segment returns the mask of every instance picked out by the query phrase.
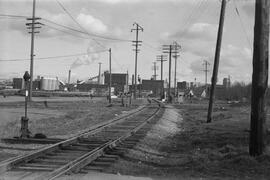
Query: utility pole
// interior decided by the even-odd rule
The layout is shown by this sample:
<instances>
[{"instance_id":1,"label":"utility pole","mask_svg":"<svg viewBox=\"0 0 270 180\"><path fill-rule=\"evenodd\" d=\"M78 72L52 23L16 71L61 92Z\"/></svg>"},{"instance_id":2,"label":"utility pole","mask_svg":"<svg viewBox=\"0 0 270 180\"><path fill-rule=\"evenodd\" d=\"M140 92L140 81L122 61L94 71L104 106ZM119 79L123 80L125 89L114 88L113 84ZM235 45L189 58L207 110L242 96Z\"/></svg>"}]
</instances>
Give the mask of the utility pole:
<instances>
[{"instance_id":1,"label":"utility pole","mask_svg":"<svg viewBox=\"0 0 270 180\"><path fill-rule=\"evenodd\" d=\"M168 53L169 55L169 76L168 89L168 93L167 98L168 96L168 102L171 103L171 97L170 99L171 93L171 63L172 47L174 46L170 45L163 45L163 53Z\"/></svg>"},{"instance_id":2,"label":"utility pole","mask_svg":"<svg viewBox=\"0 0 270 180\"><path fill-rule=\"evenodd\" d=\"M203 65L205 69L203 70L205 73L205 89L207 89L207 76L209 71L208 66L210 66L210 63L208 61L204 60Z\"/></svg>"},{"instance_id":3,"label":"utility pole","mask_svg":"<svg viewBox=\"0 0 270 180\"><path fill-rule=\"evenodd\" d=\"M34 34L36 33L40 33L39 31L35 31L35 29L40 28L42 27L38 26L34 26L38 24L40 25L44 25L42 23L38 22L35 21L42 19L40 18L35 17L36 0L33 0L33 7L32 14L32 18L28 18L26 19L31 21L31 23L26 23L27 29L31 29L31 32L28 33L31 33L31 45L30 62L30 78L29 95L29 101L32 101L32 97L33 83L33 74L34 58Z\"/></svg>"},{"instance_id":4,"label":"utility pole","mask_svg":"<svg viewBox=\"0 0 270 180\"><path fill-rule=\"evenodd\" d=\"M133 49L135 52L135 78L134 76L135 80L134 93L134 99L136 99L137 83L137 59L138 53L139 51L138 46L141 46L142 41L139 41L138 38L139 31L143 31L143 29L139 24L135 22L134 24L133 22L133 26L137 26L136 27L135 29L131 29L131 32L136 31L136 40L131 42L135 43L132 45L135 46L135 49Z\"/></svg>"},{"instance_id":5,"label":"utility pole","mask_svg":"<svg viewBox=\"0 0 270 180\"><path fill-rule=\"evenodd\" d=\"M177 57L179 57L179 56L178 54L181 47L176 41L172 44L174 44L174 53L173 57L175 58L175 65L174 80L174 88L175 98L177 95L177 89L176 91L177 87L177 81L176 83L177 79L176 81L177 69Z\"/></svg>"},{"instance_id":6,"label":"utility pole","mask_svg":"<svg viewBox=\"0 0 270 180\"><path fill-rule=\"evenodd\" d=\"M111 83L112 79L111 70L111 47L109 50L109 104L111 104Z\"/></svg>"},{"instance_id":7,"label":"utility pole","mask_svg":"<svg viewBox=\"0 0 270 180\"><path fill-rule=\"evenodd\" d=\"M207 123L210 123L212 120L212 113L214 97L216 82L217 82L217 78L219 63L220 54L222 38L223 29L225 13L226 3L227 0L222 0L221 10L219 24L217 39L216 46L214 64L212 77L211 84L210 95L208 111L207 119Z\"/></svg>"},{"instance_id":8,"label":"utility pole","mask_svg":"<svg viewBox=\"0 0 270 180\"><path fill-rule=\"evenodd\" d=\"M99 62L98 65L99 63L99 71L98 80L98 84L101 84L101 64L103 63Z\"/></svg>"},{"instance_id":9,"label":"utility pole","mask_svg":"<svg viewBox=\"0 0 270 180\"><path fill-rule=\"evenodd\" d=\"M157 61L160 61L161 63L161 81L163 81L163 63L166 61L168 60L166 60L167 56L163 55L158 55L157 57ZM163 99L164 96L165 98L164 91L164 81L162 85L161 99Z\"/></svg>"},{"instance_id":10,"label":"utility pole","mask_svg":"<svg viewBox=\"0 0 270 180\"><path fill-rule=\"evenodd\" d=\"M168 101L169 100L168 102L172 102L170 101L172 100L170 96L171 96L171 62L172 54L177 55L178 52L179 54L180 47L177 43L173 43L173 45L163 45L163 53L168 53L169 55L169 76L168 91L168 99L169 97Z\"/></svg>"},{"instance_id":11,"label":"utility pole","mask_svg":"<svg viewBox=\"0 0 270 180\"><path fill-rule=\"evenodd\" d=\"M167 61L166 58L168 56L162 55L158 55L157 57L157 61L160 61L161 63L161 80L163 80L163 62Z\"/></svg>"},{"instance_id":12,"label":"utility pole","mask_svg":"<svg viewBox=\"0 0 270 180\"><path fill-rule=\"evenodd\" d=\"M154 66L153 67L154 73L153 78L154 76L154 80L157 80L156 76L157 78L157 72L156 74L157 68L156 62L153 62Z\"/></svg>"},{"instance_id":13,"label":"utility pole","mask_svg":"<svg viewBox=\"0 0 270 180\"><path fill-rule=\"evenodd\" d=\"M250 136L249 143L249 154L252 156L258 156L264 153L266 144L266 119L267 115L266 108L266 94L268 83L268 76L269 40L269 18L270 0L256 0L255 7L255 21L254 32L253 55L253 63L252 86L251 109Z\"/></svg>"}]
</instances>

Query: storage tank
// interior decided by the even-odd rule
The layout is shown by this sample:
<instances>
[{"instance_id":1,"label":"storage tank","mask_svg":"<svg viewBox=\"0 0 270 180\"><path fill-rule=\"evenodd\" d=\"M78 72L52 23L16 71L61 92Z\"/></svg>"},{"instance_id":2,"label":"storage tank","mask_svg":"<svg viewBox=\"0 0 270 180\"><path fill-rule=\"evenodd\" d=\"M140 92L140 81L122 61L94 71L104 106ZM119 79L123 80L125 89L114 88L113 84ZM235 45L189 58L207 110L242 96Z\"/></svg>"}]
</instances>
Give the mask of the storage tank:
<instances>
[{"instance_id":1,"label":"storage tank","mask_svg":"<svg viewBox=\"0 0 270 180\"><path fill-rule=\"evenodd\" d=\"M41 90L50 90L50 80L47 78L43 78L42 76L41 83Z\"/></svg>"},{"instance_id":2,"label":"storage tank","mask_svg":"<svg viewBox=\"0 0 270 180\"><path fill-rule=\"evenodd\" d=\"M58 90L59 88L59 80L58 82L57 78L52 78L42 77L41 80L41 90L49 90L53 91L54 90Z\"/></svg>"},{"instance_id":3,"label":"storage tank","mask_svg":"<svg viewBox=\"0 0 270 180\"><path fill-rule=\"evenodd\" d=\"M55 90L56 82L56 80L55 79L51 79L51 90Z\"/></svg>"}]
</instances>

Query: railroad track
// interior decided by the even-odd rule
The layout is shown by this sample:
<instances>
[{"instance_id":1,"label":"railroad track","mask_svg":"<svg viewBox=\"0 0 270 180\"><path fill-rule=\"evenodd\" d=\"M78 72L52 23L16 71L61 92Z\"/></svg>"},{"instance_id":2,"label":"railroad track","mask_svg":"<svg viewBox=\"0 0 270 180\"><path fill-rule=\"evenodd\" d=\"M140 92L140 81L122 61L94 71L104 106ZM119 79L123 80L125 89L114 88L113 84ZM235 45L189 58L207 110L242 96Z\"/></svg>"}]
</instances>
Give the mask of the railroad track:
<instances>
[{"instance_id":1,"label":"railroad track","mask_svg":"<svg viewBox=\"0 0 270 180\"><path fill-rule=\"evenodd\" d=\"M160 104L156 103L152 103L132 113L112 120L106 123L101 124L74 137L50 146L28 155L22 156L5 161L0 164L0 176L15 179L39 179L37 180L46 179L54 179L66 173L76 173L80 171L84 172L90 169L93 164L98 164L97 161L104 161L111 163L116 157L114 152L119 152L119 147L122 151L124 149L120 147L132 147L140 138L144 136L148 129L150 128L151 124L155 122L157 114L161 112Z\"/></svg>"}]
</instances>

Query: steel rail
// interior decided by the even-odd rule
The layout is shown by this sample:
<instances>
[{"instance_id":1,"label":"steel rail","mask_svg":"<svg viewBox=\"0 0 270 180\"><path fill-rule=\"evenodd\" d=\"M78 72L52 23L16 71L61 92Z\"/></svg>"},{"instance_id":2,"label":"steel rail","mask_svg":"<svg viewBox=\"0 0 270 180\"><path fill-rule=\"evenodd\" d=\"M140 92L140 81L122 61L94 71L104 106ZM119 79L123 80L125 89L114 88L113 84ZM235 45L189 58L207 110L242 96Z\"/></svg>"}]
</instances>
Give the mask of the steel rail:
<instances>
[{"instance_id":1,"label":"steel rail","mask_svg":"<svg viewBox=\"0 0 270 180\"><path fill-rule=\"evenodd\" d=\"M6 160L0 164L0 174L5 172L9 170L16 165L20 163L25 163L43 155L43 154L52 152L60 148L76 142L78 142L79 138L81 138L85 136L90 136L88 135L94 134L100 131L106 127L110 126L114 124L122 121L128 118L132 117L146 108L147 108L147 105L145 105L132 112L126 115L120 116L122 117L113 118L112 120L102 123L96 125L91 128L84 131L75 136L64 141L59 142L44 148L32 153L25 155L20 156Z\"/></svg>"},{"instance_id":2,"label":"steel rail","mask_svg":"<svg viewBox=\"0 0 270 180\"><path fill-rule=\"evenodd\" d=\"M116 146L116 145L120 143L124 140L129 137L136 132L146 124L152 120L160 111L160 108L156 108L158 109L149 117L147 117L145 121L138 126L134 128L120 137L114 140L108 142L95 149L88 153L82 156L60 168L47 175L36 178L40 180L40 179L45 180L45 179L52 180L66 173L71 172L77 173L79 170L100 156L104 154L104 150L106 150L108 148L112 148Z\"/></svg>"}]
</instances>

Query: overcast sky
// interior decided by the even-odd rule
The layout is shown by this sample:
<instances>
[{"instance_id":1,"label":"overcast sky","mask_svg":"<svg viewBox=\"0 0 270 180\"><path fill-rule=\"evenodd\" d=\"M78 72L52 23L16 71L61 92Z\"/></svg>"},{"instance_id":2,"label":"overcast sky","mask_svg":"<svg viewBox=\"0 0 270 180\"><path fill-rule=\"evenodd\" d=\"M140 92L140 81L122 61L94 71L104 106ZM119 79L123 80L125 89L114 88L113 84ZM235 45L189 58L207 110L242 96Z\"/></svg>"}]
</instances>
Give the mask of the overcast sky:
<instances>
[{"instance_id":1,"label":"overcast sky","mask_svg":"<svg viewBox=\"0 0 270 180\"><path fill-rule=\"evenodd\" d=\"M221 4L220 0L57 0L36 0L36 16L44 19L39 21L45 24L35 38L35 58L62 56L84 53L88 55L79 55L71 57L34 60L34 75L58 77L65 81L67 78L68 70L72 68L72 80L83 80L98 75L98 63L102 62L102 70L108 70L108 49L112 48L112 71L116 73L134 73L134 53L131 42L118 40L135 40L135 32L131 32L132 24L136 22L145 29L139 33L139 40L143 41L138 57L138 74L144 79L149 79L153 73L153 64L156 60L156 56L162 53L161 48L162 44L170 44L176 40L182 47L177 65L177 81L195 81L204 82L203 60L209 61L210 67L209 78L212 71L220 9ZM252 74L252 52L254 17L254 0L231 0L227 5L218 79L220 83L224 77L231 76L232 81L239 81L250 82ZM0 30L0 60L29 59L30 55L30 36L27 32L25 18L11 18L0 16L1 25ZM26 16L32 16L32 0L0 0L0 15L4 14ZM22 77L24 71L29 70L30 60L23 61L0 61L0 78ZM75 32L47 21L48 20L81 31L87 30L91 37L85 33ZM164 65L164 78L168 78L168 60ZM109 37L117 40L107 40L95 36ZM158 63L159 68L157 78L160 79L160 63ZM174 67L171 71L174 75ZM239 14L237 14L236 6Z\"/></svg>"}]
</instances>

